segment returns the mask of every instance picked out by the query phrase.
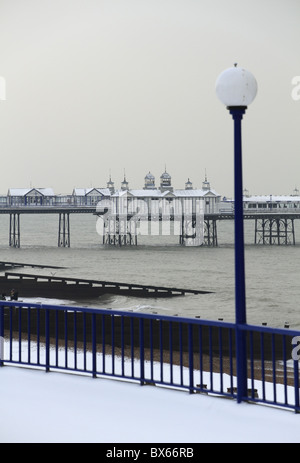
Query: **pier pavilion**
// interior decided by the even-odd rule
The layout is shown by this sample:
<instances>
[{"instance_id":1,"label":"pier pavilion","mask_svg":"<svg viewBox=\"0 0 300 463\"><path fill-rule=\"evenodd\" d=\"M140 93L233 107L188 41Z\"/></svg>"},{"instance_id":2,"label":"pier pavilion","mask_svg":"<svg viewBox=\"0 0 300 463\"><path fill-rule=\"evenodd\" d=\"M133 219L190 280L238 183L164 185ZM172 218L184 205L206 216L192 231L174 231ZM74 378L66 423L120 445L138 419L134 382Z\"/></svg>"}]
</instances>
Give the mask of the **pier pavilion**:
<instances>
[{"instance_id":1,"label":"pier pavilion","mask_svg":"<svg viewBox=\"0 0 300 463\"><path fill-rule=\"evenodd\" d=\"M21 188L10 188L8 191L6 204L9 206L41 206L43 205L50 206L55 204L56 197L52 188L31 188L27 189Z\"/></svg>"},{"instance_id":2,"label":"pier pavilion","mask_svg":"<svg viewBox=\"0 0 300 463\"><path fill-rule=\"evenodd\" d=\"M206 236L204 229L205 222L204 215L217 213L221 197L212 189L190 189L176 190L152 189L146 188L142 190L127 190L115 192L111 197L109 203L101 203L96 214L103 218L103 244L116 245L137 245L137 234L154 235L178 235L180 244L200 245L204 243L200 235Z\"/></svg>"},{"instance_id":3,"label":"pier pavilion","mask_svg":"<svg viewBox=\"0 0 300 463\"><path fill-rule=\"evenodd\" d=\"M72 204L75 206L97 206L98 202L104 199L109 199L111 195L110 189L106 188L90 188L86 189L82 188L74 188L72 195Z\"/></svg>"}]
</instances>

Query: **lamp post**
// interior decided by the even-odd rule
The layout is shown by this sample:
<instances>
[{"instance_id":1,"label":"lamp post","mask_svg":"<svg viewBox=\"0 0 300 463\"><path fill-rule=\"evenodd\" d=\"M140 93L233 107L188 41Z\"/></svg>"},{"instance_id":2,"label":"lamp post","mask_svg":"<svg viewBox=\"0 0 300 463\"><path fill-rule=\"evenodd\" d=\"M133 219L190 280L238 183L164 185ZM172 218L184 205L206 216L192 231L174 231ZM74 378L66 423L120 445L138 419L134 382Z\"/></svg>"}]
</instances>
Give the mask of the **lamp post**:
<instances>
[{"instance_id":1,"label":"lamp post","mask_svg":"<svg viewBox=\"0 0 300 463\"><path fill-rule=\"evenodd\" d=\"M245 331L241 329L241 325L246 325L246 302L245 279L244 240L243 207L243 189L242 166L242 147L241 122L248 106L255 98L257 91L257 84L253 75L248 71L240 67L235 66L227 69L221 73L216 82L216 93L221 102L227 107L234 121L234 177L235 227L235 309L236 331L236 351L237 373L237 399L240 403L243 397L247 397L247 369L246 342Z\"/></svg>"}]
</instances>

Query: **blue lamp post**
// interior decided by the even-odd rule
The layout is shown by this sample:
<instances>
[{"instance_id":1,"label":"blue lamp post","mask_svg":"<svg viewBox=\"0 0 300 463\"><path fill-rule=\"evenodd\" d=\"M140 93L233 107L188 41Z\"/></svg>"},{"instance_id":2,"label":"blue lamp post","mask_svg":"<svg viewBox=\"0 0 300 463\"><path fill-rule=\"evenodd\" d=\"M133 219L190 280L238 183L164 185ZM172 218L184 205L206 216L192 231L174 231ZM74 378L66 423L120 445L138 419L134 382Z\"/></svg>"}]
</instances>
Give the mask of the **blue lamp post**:
<instances>
[{"instance_id":1,"label":"blue lamp post","mask_svg":"<svg viewBox=\"0 0 300 463\"><path fill-rule=\"evenodd\" d=\"M257 91L257 84L253 75L248 71L239 67L235 64L234 67L227 69L221 73L216 82L216 93L221 102L227 107L234 121L234 190L235 212L235 305L236 327L236 350L237 372L237 386L238 402L241 402L243 398L247 397L247 367L245 331L241 330L241 325L246 325L246 302L245 279L244 240L243 207L243 189L242 166L242 147L241 122L248 106L255 98Z\"/></svg>"}]
</instances>

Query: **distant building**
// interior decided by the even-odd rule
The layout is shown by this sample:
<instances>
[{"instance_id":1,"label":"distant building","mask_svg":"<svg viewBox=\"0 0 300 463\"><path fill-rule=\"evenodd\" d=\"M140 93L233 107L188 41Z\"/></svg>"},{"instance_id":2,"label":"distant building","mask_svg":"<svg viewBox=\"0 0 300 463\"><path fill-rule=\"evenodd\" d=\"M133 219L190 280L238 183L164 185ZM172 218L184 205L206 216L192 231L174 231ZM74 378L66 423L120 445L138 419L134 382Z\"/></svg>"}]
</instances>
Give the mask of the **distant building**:
<instances>
[{"instance_id":1,"label":"distant building","mask_svg":"<svg viewBox=\"0 0 300 463\"><path fill-rule=\"evenodd\" d=\"M114 183L110 176L107 184L107 188L74 188L72 194L66 195L55 195L51 188L32 188L28 189L16 188L9 189L7 196L0 197L0 206L60 206L96 206L102 199L111 199L117 202L117 198L124 198L125 202L135 210L136 203L138 208L143 207L160 214L162 207L172 208L173 213L178 213L182 207L183 203L191 205L191 209L194 210L200 199L206 213L214 213L218 211L221 196L216 191L212 189L206 175L201 189L193 188L192 182L188 178L184 189L175 189L172 187L170 174L165 170L160 177L160 188L155 187L155 177L149 170L144 179L144 188L139 190L133 190L129 189L129 185L124 171L124 179L119 190L115 190Z\"/></svg>"},{"instance_id":2,"label":"distant building","mask_svg":"<svg viewBox=\"0 0 300 463\"><path fill-rule=\"evenodd\" d=\"M139 190L134 189L130 190L120 190L115 192L111 197L114 202L118 198L122 198L124 203L125 197L129 210L131 206L133 210L141 210L145 209L154 213L159 213L161 207L164 207L167 203L171 209L172 213L179 213L182 208L183 201L186 205L189 200L191 206L191 210L194 210L196 206L197 200L203 201L203 210L207 213L217 213L219 209L219 205L221 197L216 191L210 188L203 189L193 189L191 182L187 185L191 188L180 189L176 190L171 187L169 190L153 188L155 189L146 188ZM164 186L171 183L170 180L171 178L168 173L164 178L165 182ZM206 181L206 186L210 183Z\"/></svg>"},{"instance_id":3,"label":"distant building","mask_svg":"<svg viewBox=\"0 0 300 463\"><path fill-rule=\"evenodd\" d=\"M8 190L7 201L7 205L12 206L29 206L54 205L56 196L55 195L52 188L31 188L27 189L21 188L11 188Z\"/></svg>"},{"instance_id":4,"label":"distant building","mask_svg":"<svg viewBox=\"0 0 300 463\"><path fill-rule=\"evenodd\" d=\"M252 210L260 210L258 211L266 210L293 209L300 208L300 196L288 195L274 195L270 195L260 196L249 196L243 198L243 203L244 209Z\"/></svg>"},{"instance_id":5,"label":"distant building","mask_svg":"<svg viewBox=\"0 0 300 463\"><path fill-rule=\"evenodd\" d=\"M72 193L73 201L72 201L75 206L96 206L99 201L106 199L111 197L111 191L107 188L91 188L87 189L79 188L75 188Z\"/></svg>"}]
</instances>

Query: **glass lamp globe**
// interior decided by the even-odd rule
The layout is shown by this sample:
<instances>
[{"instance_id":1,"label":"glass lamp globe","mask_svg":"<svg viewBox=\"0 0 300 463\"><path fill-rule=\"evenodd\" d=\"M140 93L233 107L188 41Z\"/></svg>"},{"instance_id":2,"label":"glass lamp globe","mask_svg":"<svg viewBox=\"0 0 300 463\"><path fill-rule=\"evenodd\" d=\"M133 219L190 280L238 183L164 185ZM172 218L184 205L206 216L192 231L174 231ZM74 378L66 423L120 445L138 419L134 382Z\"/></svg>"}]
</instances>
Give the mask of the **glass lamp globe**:
<instances>
[{"instance_id":1,"label":"glass lamp globe","mask_svg":"<svg viewBox=\"0 0 300 463\"><path fill-rule=\"evenodd\" d=\"M235 66L224 70L217 79L216 84L216 92L218 97L223 104L228 107L247 107L255 99L257 92L257 83L255 77L248 71L236 65Z\"/></svg>"}]
</instances>

